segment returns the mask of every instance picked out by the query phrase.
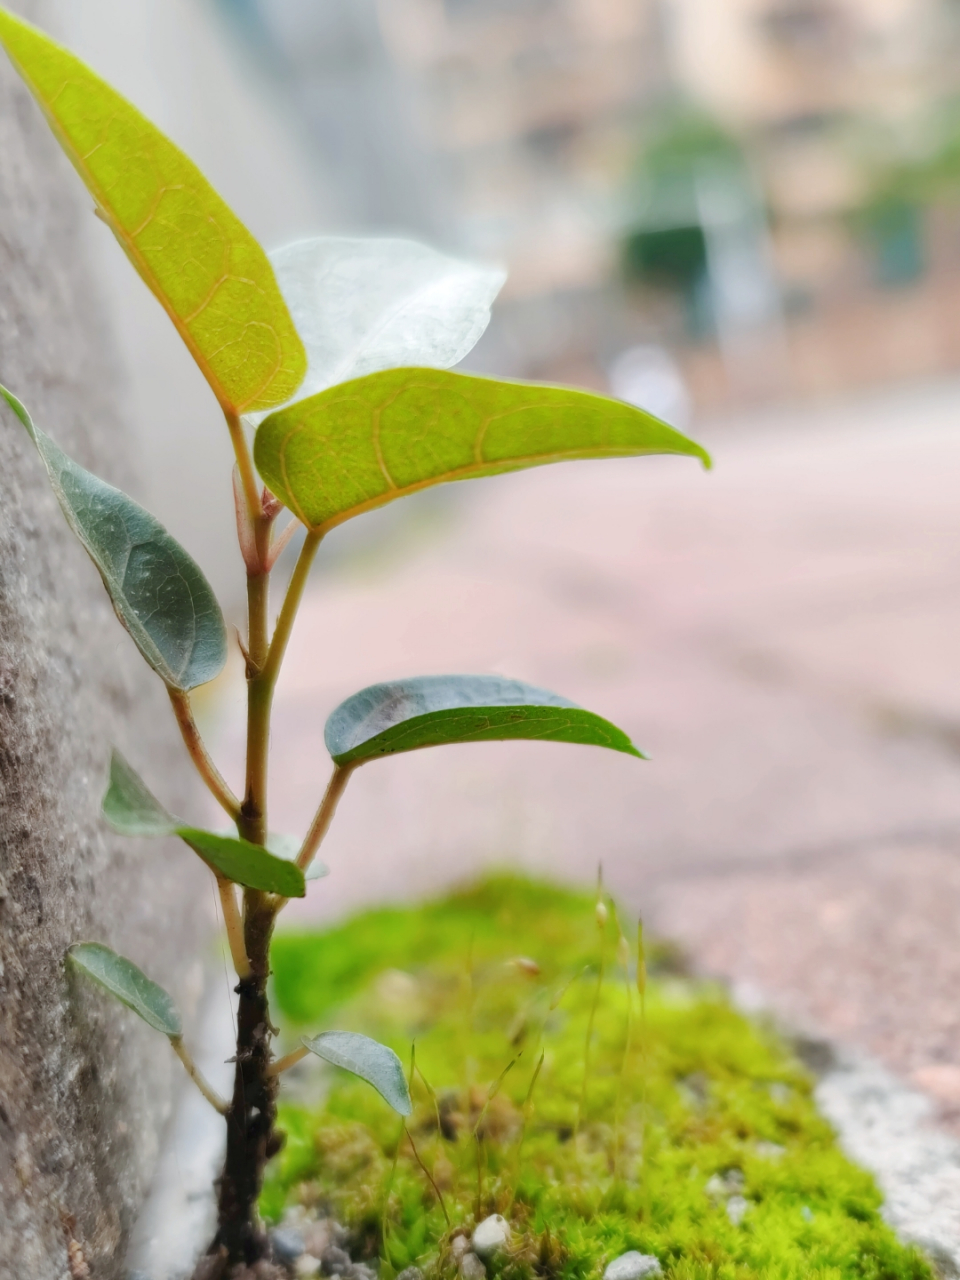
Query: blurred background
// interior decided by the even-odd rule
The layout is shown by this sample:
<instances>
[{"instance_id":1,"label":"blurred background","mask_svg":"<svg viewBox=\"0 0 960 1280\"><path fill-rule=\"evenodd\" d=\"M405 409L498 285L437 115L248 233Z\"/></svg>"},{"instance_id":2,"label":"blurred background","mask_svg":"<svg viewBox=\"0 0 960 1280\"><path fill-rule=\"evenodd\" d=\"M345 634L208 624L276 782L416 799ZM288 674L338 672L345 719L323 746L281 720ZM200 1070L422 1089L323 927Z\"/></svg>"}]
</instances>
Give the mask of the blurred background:
<instances>
[{"instance_id":1,"label":"blurred background","mask_svg":"<svg viewBox=\"0 0 960 1280\"><path fill-rule=\"evenodd\" d=\"M216 0L63 0L57 32L174 136L268 247L315 233L400 233L509 268L509 282L468 368L601 389L650 409L703 441L716 455L713 475L680 458L577 464L438 491L350 523L325 544L277 699L274 824L302 833L325 781L324 717L362 683L423 671L499 671L554 688L621 723L653 758L647 765L588 749L522 744L476 746L379 762L354 778L325 851L332 870L300 911L323 916L372 899L421 893L495 862L588 881L602 859L610 887L688 945L698 963L881 1055L930 1091L953 1123L960 1117L960 1014L957 1010L960 820L960 4L955 0ZM229 448L208 392L160 311L94 218L90 222L129 366L128 405L147 458L142 495L203 564L239 621L243 575L231 525ZM203 708L235 776L242 739L239 660Z\"/></svg>"}]
</instances>

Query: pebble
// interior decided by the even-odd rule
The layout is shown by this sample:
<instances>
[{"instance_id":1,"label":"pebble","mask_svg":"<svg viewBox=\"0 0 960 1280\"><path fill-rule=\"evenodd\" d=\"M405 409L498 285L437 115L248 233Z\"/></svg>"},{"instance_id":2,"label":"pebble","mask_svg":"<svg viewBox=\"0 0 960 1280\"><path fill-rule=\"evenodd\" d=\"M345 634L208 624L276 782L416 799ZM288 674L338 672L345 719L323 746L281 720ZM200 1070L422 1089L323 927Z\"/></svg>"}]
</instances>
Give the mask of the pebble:
<instances>
[{"instance_id":1,"label":"pebble","mask_svg":"<svg viewBox=\"0 0 960 1280\"><path fill-rule=\"evenodd\" d=\"M294 1272L297 1277L311 1278L316 1277L322 1274L320 1260L308 1253L303 1253L297 1258L293 1264Z\"/></svg>"},{"instance_id":2,"label":"pebble","mask_svg":"<svg viewBox=\"0 0 960 1280\"><path fill-rule=\"evenodd\" d=\"M289 1225L280 1225L271 1232L270 1236L273 1255L276 1261L288 1265L293 1263L306 1252L305 1243L302 1233L294 1227Z\"/></svg>"},{"instance_id":3,"label":"pebble","mask_svg":"<svg viewBox=\"0 0 960 1280\"><path fill-rule=\"evenodd\" d=\"M488 1217L478 1224L473 1233L472 1240L473 1251L481 1259L488 1259L503 1250L509 1242L510 1236L510 1225L500 1214L493 1214Z\"/></svg>"},{"instance_id":4,"label":"pebble","mask_svg":"<svg viewBox=\"0 0 960 1280\"><path fill-rule=\"evenodd\" d=\"M742 1191L745 1185L745 1177L740 1169L730 1169L721 1174L713 1174L705 1186L705 1191L708 1196L715 1198L737 1195Z\"/></svg>"},{"instance_id":5,"label":"pebble","mask_svg":"<svg viewBox=\"0 0 960 1280\"><path fill-rule=\"evenodd\" d=\"M463 1256L469 1249L469 1238L464 1235L457 1235L452 1240L450 1246L450 1251L453 1257L458 1263Z\"/></svg>"},{"instance_id":6,"label":"pebble","mask_svg":"<svg viewBox=\"0 0 960 1280\"><path fill-rule=\"evenodd\" d=\"M465 1252L460 1261L460 1273L464 1280L486 1280L486 1268L475 1252Z\"/></svg>"},{"instance_id":7,"label":"pebble","mask_svg":"<svg viewBox=\"0 0 960 1280\"><path fill-rule=\"evenodd\" d=\"M727 1200L726 1207L727 1215L733 1225L739 1226L747 1212L749 1208L750 1203L743 1195L733 1195Z\"/></svg>"},{"instance_id":8,"label":"pebble","mask_svg":"<svg viewBox=\"0 0 960 1280\"><path fill-rule=\"evenodd\" d=\"M329 1245L324 1251L321 1257L321 1262L323 1273L329 1276L336 1274L342 1276L352 1268L353 1264L349 1254L343 1249L336 1245Z\"/></svg>"},{"instance_id":9,"label":"pebble","mask_svg":"<svg viewBox=\"0 0 960 1280\"><path fill-rule=\"evenodd\" d=\"M637 1251L628 1251L610 1262L604 1271L603 1280L642 1280L642 1278L661 1274L661 1265L656 1256L642 1254Z\"/></svg>"},{"instance_id":10,"label":"pebble","mask_svg":"<svg viewBox=\"0 0 960 1280\"><path fill-rule=\"evenodd\" d=\"M423 1280L423 1274L419 1267L414 1266L410 1266L401 1271L396 1278L396 1280Z\"/></svg>"}]
</instances>

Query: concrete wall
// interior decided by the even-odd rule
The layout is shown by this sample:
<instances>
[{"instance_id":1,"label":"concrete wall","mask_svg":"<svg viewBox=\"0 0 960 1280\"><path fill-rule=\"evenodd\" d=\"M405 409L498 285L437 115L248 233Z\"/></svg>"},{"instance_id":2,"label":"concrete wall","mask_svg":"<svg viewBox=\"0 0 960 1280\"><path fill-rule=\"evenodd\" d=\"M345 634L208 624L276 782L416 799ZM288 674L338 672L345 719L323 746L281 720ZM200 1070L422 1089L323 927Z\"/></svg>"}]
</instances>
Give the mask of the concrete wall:
<instances>
[{"instance_id":1,"label":"concrete wall","mask_svg":"<svg viewBox=\"0 0 960 1280\"><path fill-rule=\"evenodd\" d=\"M93 1276L105 1280L121 1275L122 1247L150 1179L164 1122L182 1073L164 1041L124 1009L69 979L62 964L66 946L79 939L99 939L126 953L174 993L189 1017L203 985L201 958L212 918L209 878L186 850L162 843L124 841L106 831L98 813L111 741L117 743L170 803L191 807L165 692L118 626L96 571L64 525L33 447L7 411L0 413L0 1279L62 1280L68 1265L61 1214L72 1215ZM130 388L121 374L84 224L93 221L89 202L33 102L0 55L0 379L20 394L41 424L78 460L114 483L139 490L137 434L130 428ZM56 20L46 4L21 0L17 9L43 24Z\"/></svg>"}]
</instances>

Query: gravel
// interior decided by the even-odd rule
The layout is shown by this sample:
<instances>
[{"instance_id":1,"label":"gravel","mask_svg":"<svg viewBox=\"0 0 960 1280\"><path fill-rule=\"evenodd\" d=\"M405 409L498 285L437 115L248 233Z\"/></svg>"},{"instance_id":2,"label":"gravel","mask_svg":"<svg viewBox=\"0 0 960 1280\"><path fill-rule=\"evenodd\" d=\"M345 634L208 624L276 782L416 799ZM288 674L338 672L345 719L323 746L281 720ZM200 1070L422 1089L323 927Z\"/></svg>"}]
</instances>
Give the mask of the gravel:
<instances>
[{"instance_id":1,"label":"gravel","mask_svg":"<svg viewBox=\"0 0 960 1280\"><path fill-rule=\"evenodd\" d=\"M640 1280L644 1277L657 1275L661 1275L661 1266L659 1261L655 1256L642 1254L637 1251L628 1251L609 1263L604 1272L603 1280Z\"/></svg>"}]
</instances>

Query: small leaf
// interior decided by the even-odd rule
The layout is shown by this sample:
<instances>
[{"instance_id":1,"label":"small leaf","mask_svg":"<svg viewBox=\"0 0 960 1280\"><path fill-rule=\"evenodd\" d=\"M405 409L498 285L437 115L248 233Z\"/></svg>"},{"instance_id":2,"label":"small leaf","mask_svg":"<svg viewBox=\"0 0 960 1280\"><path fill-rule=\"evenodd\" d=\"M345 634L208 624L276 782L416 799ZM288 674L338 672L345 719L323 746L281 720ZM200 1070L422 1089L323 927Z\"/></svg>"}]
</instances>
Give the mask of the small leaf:
<instances>
[{"instance_id":1,"label":"small leaf","mask_svg":"<svg viewBox=\"0 0 960 1280\"><path fill-rule=\"evenodd\" d=\"M268 408L288 401L306 372L306 357L265 252L188 158L145 117L73 55L36 28L0 8L0 41L44 112L60 144L92 194L104 218L142 278L164 307L223 407L237 413Z\"/></svg>"},{"instance_id":2,"label":"small leaf","mask_svg":"<svg viewBox=\"0 0 960 1280\"><path fill-rule=\"evenodd\" d=\"M120 622L128 631L147 662L168 685L183 692L214 679L224 667L227 654L226 630L217 600L198 566L156 519L125 494L97 478L70 459L55 443L34 425L23 404L1 385L0 394L28 431L45 466L54 493L68 523L98 568Z\"/></svg>"},{"instance_id":3,"label":"small leaf","mask_svg":"<svg viewBox=\"0 0 960 1280\"><path fill-rule=\"evenodd\" d=\"M325 725L325 743L336 765L361 763L384 755L438 745L508 739L526 739L597 745L643 758L626 734L610 722L557 695L523 683L494 676L453 676L418 677L371 686L351 696L332 712Z\"/></svg>"},{"instance_id":4,"label":"small leaf","mask_svg":"<svg viewBox=\"0 0 960 1280\"><path fill-rule=\"evenodd\" d=\"M698 457L709 467L709 455L700 447L641 409L588 392L543 385L501 381L433 369L404 368L375 373L330 389L271 414L258 428L255 443L255 463L270 489L311 529L321 534L345 520L403 496L440 483L488 476L564 460L657 454L678 454Z\"/></svg>"},{"instance_id":5,"label":"small leaf","mask_svg":"<svg viewBox=\"0 0 960 1280\"><path fill-rule=\"evenodd\" d=\"M418 243L400 239L361 239L322 237L292 244L270 254L277 280L307 351L309 369L297 393L300 400L341 382L384 369L412 365L446 368L458 363L473 348L490 321L490 307L506 276L502 270L450 258Z\"/></svg>"},{"instance_id":6,"label":"small leaf","mask_svg":"<svg viewBox=\"0 0 960 1280\"><path fill-rule=\"evenodd\" d=\"M177 826L176 833L215 870L225 878L247 887L288 897L304 897L306 892L304 874L295 863L274 855L261 846L236 837L224 836L188 826Z\"/></svg>"},{"instance_id":7,"label":"small leaf","mask_svg":"<svg viewBox=\"0 0 960 1280\"><path fill-rule=\"evenodd\" d=\"M114 750L111 760L110 783L102 807L105 818L117 831L132 836L178 835L218 874L243 886L289 897L303 897L306 891L304 874L295 862L236 836L218 834L190 826L171 815L155 798L130 765Z\"/></svg>"},{"instance_id":8,"label":"small leaf","mask_svg":"<svg viewBox=\"0 0 960 1280\"><path fill-rule=\"evenodd\" d=\"M329 1031L312 1038L303 1037L300 1042L311 1052L334 1065L344 1069L368 1082L397 1113L407 1117L413 1109L401 1062L392 1049L362 1034L342 1031Z\"/></svg>"},{"instance_id":9,"label":"small leaf","mask_svg":"<svg viewBox=\"0 0 960 1280\"><path fill-rule=\"evenodd\" d=\"M85 942L73 945L68 949L67 956L72 963L135 1012L152 1027L171 1038L177 1038L183 1033L180 1015L172 999L165 990L151 980L133 963L102 944Z\"/></svg>"},{"instance_id":10,"label":"small leaf","mask_svg":"<svg viewBox=\"0 0 960 1280\"><path fill-rule=\"evenodd\" d=\"M102 812L109 825L122 834L133 836L158 836L175 834L178 821L158 802L126 760L114 749L111 757L109 786L102 802Z\"/></svg>"}]
</instances>

